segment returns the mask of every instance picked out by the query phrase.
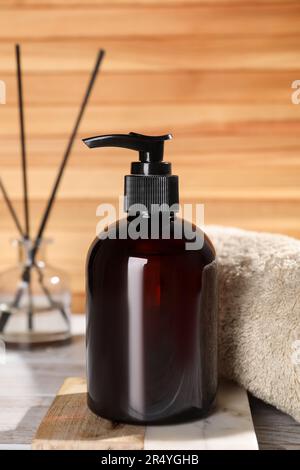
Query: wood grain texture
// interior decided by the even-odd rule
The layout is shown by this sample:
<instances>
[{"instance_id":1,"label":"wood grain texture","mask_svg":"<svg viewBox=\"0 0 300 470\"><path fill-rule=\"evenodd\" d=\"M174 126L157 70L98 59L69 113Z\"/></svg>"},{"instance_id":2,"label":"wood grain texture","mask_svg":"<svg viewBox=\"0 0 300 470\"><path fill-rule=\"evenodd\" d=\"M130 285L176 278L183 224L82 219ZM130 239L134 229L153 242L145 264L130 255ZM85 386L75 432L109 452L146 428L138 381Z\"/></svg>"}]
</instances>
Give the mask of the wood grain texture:
<instances>
[{"instance_id":1,"label":"wood grain texture","mask_svg":"<svg viewBox=\"0 0 300 470\"><path fill-rule=\"evenodd\" d=\"M170 103L195 104L199 103L260 104L290 104L291 95L290 85L297 75L297 70L279 71L275 74L269 71L229 71L218 73L214 71L179 70L172 73L171 80L169 72L122 72L121 78L119 72L105 71L101 74L101 84L94 89L93 98L93 103L98 105L143 104L157 104L162 105ZM61 106L78 104L79 93L83 92L84 85L88 80L88 72L58 72L49 74L36 72L27 73L24 85L26 92L26 101L27 105ZM7 106L16 106L17 100L15 77L12 72L1 73L1 79L5 81L9 93L7 97Z\"/></svg>"},{"instance_id":2,"label":"wood grain texture","mask_svg":"<svg viewBox=\"0 0 300 470\"><path fill-rule=\"evenodd\" d=\"M170 36L201 35L212 36L216 34L221 35L257 36L261 35L286 34L290 35L300 33L300 5L260 5L260 15L257 14L257 4L236 5L228 16L228 5L219 5L217 9L207 5L194 4L189 6L181 5L176 7L161 5L157 15L157 8L145 4L143 8L137 9L134 5L114 7L107 6L88 8L83 3L81 8L61 8L53 11L53 8L29 8L16 11L13 9L7 10L5 14L0 16L0 40L10 40L15 38L15 34L17 30L20 40L55 39L60 35L64 39L122 37L138 36L143 37L153 37L153 35ZM28 22L32 27L28 28ZM43 24L43 29L39 26Z\"/></svg>"},{"instance_id":3,"label":"wood grain texture","mask_svg":"<svg viewBox=\"0 0 300 470\"><path fill-rule=\"evenodd\" d=\"M24 66L28 72L48 72L67 71L75 73L80 72L87 72L91 69L97 49L102 46L110 53L109 58L104 66L104 70L118 72L175 72L179 70L193 70L197 71L212 70L220 72L238 70L254 71L259 70L285 71L297 69L300 57L300 34L283 35L275 34L267 36L232 36L216 34L211 37L204 35L187 35L183 37L154 35L148 38L133 36L126 38L120 38L113 36L109 38L98 38L64 39L56 36L48 41L42 39L38 41L27 39L22 41L23 49L26 54L23 60ZM13 72L15 68L13 57L13 47L11 41L2 41L0 45L0 67L3 72Z\"/></svg>"},{"instance_id":4,"label":"wood grain texture","mask_svg":"<svg viewBox=\"0 0 300 470\"><path fill-rule=\"evenodd\" d=\"M105 6L120 6L124 5L131 6L137 6L141 7L150 5L155 7L168 5L177 6L205 5L209 4L214 7L225 5L228 6L246 5L244 0L87 0L85 3L86 8L98 6L104 7ZM2 9L14 8L17 4L18 7L25 8L33 6L41 8L45 7L54 6L57 8L63 8L66 6L74 8L74 7L83 6L81 0L65 0L62 4L62 0L45 0L42 5L39 0L7 0L1 3ZM294 5L298 4L298 0L262 0L258 2L261 5L283 5L285 4Z\"/></svg>"},{"instance_id":5,"label":"wood grain texture","mask_svg":"<svg viewBox=\"0 0 300 470\"><path fill-rule=\"evenodd\" d=\"M167 146L168 157L173 163L173 171L180 176L182 202L205 202L206 223L234 225L249 229L280 232L300 238L300 107L291 103L292 82L300 77L300 6L297 0L264 0L260 2L247 2L243 0L88 0L84 2L77 0L4 0L0 6L0 78L7 84L7 104L0 107L0 158L1 176L5 181L17 210L21 214L21 186L20 181L17 103L14 56L14 42L21 41L23 51L25 111L30 169L29 179L32 202L33 226L37 226L39 217L48 195L94 61L97 49L104 46L108 53L80 130L49 226L49 233L57 242L49 254L53 264L64 267L71 276L74 295L74 309L84 309L84 267L87 248L94 235L97 221L95 211L99 202L116 202L123 186L122 175L128 173L132 153L114 149L101 152L87 150L79 139L85 136L113 131L153 133L172 132L175 140ZM1 200L0 205L0 270L13 262L14 254L7 241L15 236L14 227Z\"/></svg>"},{"instance_id":6,"label":"wood grain texture","mask_svg":"<svg viewBox=\"0 0 300 470\"><path fill-rule=\"evenodd\" d=\"M259 450L299 450L300 446L300 424L296 422L293 418L281 412L273 407L250 395L249 400L255 430L259 444Z\"/></svg>"},{"instance_id":7,"label":"wood grain texture","mask_svg":"<svg viewBox=\"0 0 300 470\"><path fill-rule=\"evenodd\" d=\"M108 133L114 125L121 133L137 127L137 131L144 129L151 133L166 132L169 128L173 129L175 136L201 133L240 133L250 131L254 133L271 132L276 128L285 130L290 128L294 132L299 132L300 128L299 110L297 106L289 103L285 105L224 104L182 105L175 104L155 105L146 105L147 113L144 106L130 105L117 107L108 105L90 106L80 130L85 134L99 132L99 121L103 133ZM66 138L72 126L77 107L73 106L60 107L59 114L56 106L36 107L27 107L26 114L28 122L27 131L29 136L65 136ZM5 134L3 128L3 138L13 136L15 132L15 124L17 113L17 108L7 107L5 111Z\"/></svg>"},{"instance_id":8,"label":"wood grain texture","mask_svg":"<svg viewBox=\"0 0 300 470\"><path fill-rule=\"evenodd\" d=\"M38 429L32 444L32 450L50 450L55 449L64 450L105 450L109 449L120 450L142 450L144 447L144 441L145 427L130 425L112 422L96 416L87 408L86 399L86 383L85 379L77 378L67 378L62 386Z\"/></svg>"}]
</instances>

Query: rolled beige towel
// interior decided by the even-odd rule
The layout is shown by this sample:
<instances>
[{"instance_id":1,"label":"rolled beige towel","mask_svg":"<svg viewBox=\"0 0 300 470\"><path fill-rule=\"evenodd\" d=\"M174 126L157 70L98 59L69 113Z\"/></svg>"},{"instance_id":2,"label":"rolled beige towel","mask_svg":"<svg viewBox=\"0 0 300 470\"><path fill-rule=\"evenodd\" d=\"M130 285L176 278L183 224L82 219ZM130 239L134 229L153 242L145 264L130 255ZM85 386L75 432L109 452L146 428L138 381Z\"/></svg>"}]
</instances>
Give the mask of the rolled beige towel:
<instances>
[{"instance_id":1,"label":"rolled beige towel","mask_svg":"<svg viewBox=\"0 0 300 470\"><path fill-rule=\"evenodd\" d=\"M206 231L215 246L219 262L219 365L221 374L241 384L255 396L271 404L300 421L300 241L286 236L266 233L260 233L233 228L214 226L207 226Z\"/></svg>"}]
</instances>

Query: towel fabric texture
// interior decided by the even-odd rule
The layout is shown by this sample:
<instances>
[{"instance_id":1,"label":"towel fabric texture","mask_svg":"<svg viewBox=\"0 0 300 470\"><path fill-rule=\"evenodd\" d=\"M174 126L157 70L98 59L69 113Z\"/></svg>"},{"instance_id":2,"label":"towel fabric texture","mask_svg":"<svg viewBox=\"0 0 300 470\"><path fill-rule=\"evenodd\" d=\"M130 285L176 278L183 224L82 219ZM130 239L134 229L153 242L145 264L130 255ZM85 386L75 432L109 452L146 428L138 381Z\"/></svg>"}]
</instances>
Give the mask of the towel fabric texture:
<instances>
[{"instance_id":1,"label":"towel fabric texture","mask_svg":"<svg viewBox=\"0 0 300 470\"><path fill-rule=\"evenodd\" d=\"M225 227L207 226L206 231L216 249L218 259L219 311L219 370L222 375L239 383L257 397L285 412L300 422L300 241L286 236L266 233L260 233Z\"/></svg>"}]
</instances>

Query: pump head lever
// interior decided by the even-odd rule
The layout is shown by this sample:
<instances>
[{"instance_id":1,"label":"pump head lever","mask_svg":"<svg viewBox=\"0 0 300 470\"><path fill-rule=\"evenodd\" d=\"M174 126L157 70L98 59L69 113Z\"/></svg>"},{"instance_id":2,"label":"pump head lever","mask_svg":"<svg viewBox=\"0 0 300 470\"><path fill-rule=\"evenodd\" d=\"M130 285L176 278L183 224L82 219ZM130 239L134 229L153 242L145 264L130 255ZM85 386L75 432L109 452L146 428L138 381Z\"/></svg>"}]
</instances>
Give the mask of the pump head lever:
<instances>
[{"instance_id":1,"label":"pump head lever","mask_svg":"<svg viewBox=\"0 0 300 470\"><path fill-rule=\"evenodd\" d=\"M89 148L104 147L120 147L134 150L139 152L139 158L141 162L160 162L163 160L164 146L164 141L172 139L172 135L168 134L160 136L148 136L131 132L128 134L114 134L104 135L83 139L83 141Z\"/></svg>"}]
</instances>

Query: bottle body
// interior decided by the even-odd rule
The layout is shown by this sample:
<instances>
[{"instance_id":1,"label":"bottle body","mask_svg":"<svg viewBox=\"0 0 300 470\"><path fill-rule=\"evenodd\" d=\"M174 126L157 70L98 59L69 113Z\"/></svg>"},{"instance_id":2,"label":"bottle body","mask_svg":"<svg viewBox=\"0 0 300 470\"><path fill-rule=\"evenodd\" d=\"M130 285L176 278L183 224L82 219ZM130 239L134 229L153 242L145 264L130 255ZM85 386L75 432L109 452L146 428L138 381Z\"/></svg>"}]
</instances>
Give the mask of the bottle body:
<instances>
[{"instance_id":1,"label":"bottle body","mask_svg":"<svg viewBox=\"0 0 300 470\"><path fill-rule=\"evenodd\" d=\"M118 234L129 221L125 219L117 222L117 236L113 240L108 236L102 240L97 238L90 249L87 266L87 362L88 404L92 411L105 418L117 421L137 423L156 423L179 422L200 417L208 411L214 399L217 386L217 305L215 252L209 240L205 236L203 248L194 250L187 249L185 238L178 239L174 237L173 222L171 222L170 239L119 239Z\"/></svg>"}]
</instances>

